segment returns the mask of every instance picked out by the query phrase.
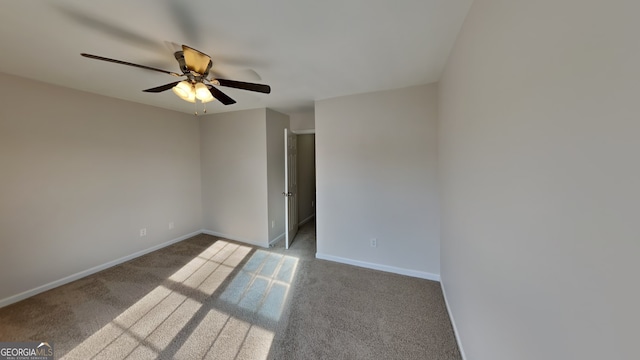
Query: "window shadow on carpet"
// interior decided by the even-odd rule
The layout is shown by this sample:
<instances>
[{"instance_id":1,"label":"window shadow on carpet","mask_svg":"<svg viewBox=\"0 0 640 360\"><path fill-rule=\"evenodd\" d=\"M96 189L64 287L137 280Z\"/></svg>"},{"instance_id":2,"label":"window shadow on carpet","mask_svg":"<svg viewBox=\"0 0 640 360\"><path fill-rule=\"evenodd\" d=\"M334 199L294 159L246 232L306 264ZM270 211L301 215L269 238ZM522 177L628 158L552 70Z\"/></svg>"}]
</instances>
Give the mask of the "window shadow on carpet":
<instances>
[{"instance_id":1,"label":"window shadow on carpet","mask_svg":"<svg viewBox=\"0 0 640 360\"><path fill-rule=\"evenodd\" d=\"M276 326L282 315L296 273L298 258L271 252L220 239L212 244L109 322L63 356L64 359L107 359L186 358L191 359L214 358L237 359L267 359L274 336Z\"/></svg>"}]
</instances>

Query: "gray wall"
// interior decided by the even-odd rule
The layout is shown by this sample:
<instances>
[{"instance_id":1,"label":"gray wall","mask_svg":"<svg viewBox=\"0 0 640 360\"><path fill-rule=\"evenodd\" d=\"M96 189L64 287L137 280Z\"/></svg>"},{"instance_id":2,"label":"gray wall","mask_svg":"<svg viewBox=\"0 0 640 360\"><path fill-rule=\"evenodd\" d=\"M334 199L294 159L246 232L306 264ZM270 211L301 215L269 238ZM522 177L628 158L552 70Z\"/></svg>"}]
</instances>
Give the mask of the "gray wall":
<instances>
[{"instance_id":1,"label":"gray wall","mask_svg":"<svg viewBox=\"0 0 640 360\"><path fill-rule=\"evenodd\" d=\"M282 193L284 190L284 172L285 168L284 161L284 129L289 127L289 116L269 109L266 109L266 141L267 145L266 149L267 163L268 211L268 216L269 220L268 225L269 241L275 241L283 238L285 229L285 213L284 209L285 203L284 197Z\"/></svg>"},{"instance_id":2,"label":"gray wall","mask_svg":"<svg viewBox=\"0 0 640 360\"><path fill-rule=\"evenodd\" d=\"M200 153L198 119L188 115L45 84L26 79L0 74L0 300L172 240L201 229ZM140 228L147 228L147 237L139 237ZM168 223L173 222L175 227L169 230Z\"/></svg>"},{"instance_id":3,"label":"gray wall","mask_svg":"<svg viewBox=\"0 0 640 360\"><path fill-rule=\"evenodd\" d=\"M316 134L317 198L317 250L320 257L418 276L437 279L439 275L439 238L438 193L436 181L436 85L425 85L416 87L335 98L316 102L315 119ZM377 238L378 244L375 248L370 246L370 238Z\"/></svg>"},{"instance_id":4,"label":"gray wall","mask_svg":"<svg viewBox=\"0 0 640 360\"><path fill-rule=\"evenodd\" d=\"M298 203L298 221L301 222L312 217L315 213L315 195L316 191L315 184L315 135L311 134L297 136L297 159Z\"/></svg>"},{"instance_id":5,"label":"gray wall","mask_svg":"<svg viewBox=\"0 0 640 360\"><path fill-rule=\"evenodd\" d=\"M201 148L202 194L203 224L205 229L221 236L265 247L268 246L268 213L267 158L266 153L267 145L265 109L255 109L223 113L202 117L200 124Z\"/></svg>"},{"instance_id":6,"label":"gray wall","mask_svg":"<svg viewBox=\"0 0 640 360\"><path fill-rule=\"evenodd\" d=\"M442 280L467 359L479 360L598 359L637 359L640 292L638 285L640 244L638 221L640 198L640 128L638 98L640 91L639 1L517 1L475 0L440 84L439 158L442 192Z\"/></svg>"},{"instance_id":7,"label":"gray wall","mask_svg":"<svg viewBox=\"0 0 640 360\"><path fill-rule=\"evenodd\" d=\"M315 129L315 117L314 108L309 110L296 112L290 115L290 126L291 130L296 131L312 130Z\"/></svg>"}]
</instances>

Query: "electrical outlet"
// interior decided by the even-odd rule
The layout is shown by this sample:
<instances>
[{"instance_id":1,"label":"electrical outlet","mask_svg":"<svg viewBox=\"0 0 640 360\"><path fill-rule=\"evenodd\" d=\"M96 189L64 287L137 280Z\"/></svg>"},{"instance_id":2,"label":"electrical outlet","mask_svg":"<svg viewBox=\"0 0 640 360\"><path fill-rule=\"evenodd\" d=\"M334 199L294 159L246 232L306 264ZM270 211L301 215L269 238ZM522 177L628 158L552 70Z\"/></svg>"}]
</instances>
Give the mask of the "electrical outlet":
<instances>
[{"instance_id":1,"label":"electrical outlet","mask_svg":"<svg viewBox=\"0 0 640 360\"><path fill-rule=\"evenodd\" d=\"M377 240L376 238L372 238L371 240L370 238L370 246L375 248L376 246L377 248Z\"/></svg>"},{"instance_id":2,"label":"electrical outlet","mask_svg":"<svg viewBox=\"0 0 640 360\"><path fill-rule=\"evenodd\" d=\"M147 230L146 228L142 228L141 230L140 228L140 237L143 237L147 235Z\"/></svg>"},{"instance_id":3,"label":"electrical outlet","mask_svg":"<svg viewBox=\"0 0 640 360\"><path fill-rule=\"evenodd\" d=\"M275 222L276 221L272 220L271 225L272 228L276 227L275 226Z\"/></svg>"},{"instance_id":4,"label":"electrical outlet","mask_svg":"<svg viewBox=\"0 0 640 360\"><path fill-rule=\"evenodd\" d=\"M174 229L174 222L169 222L168 227L170 229Z\"/></svg>"}]
</instances>

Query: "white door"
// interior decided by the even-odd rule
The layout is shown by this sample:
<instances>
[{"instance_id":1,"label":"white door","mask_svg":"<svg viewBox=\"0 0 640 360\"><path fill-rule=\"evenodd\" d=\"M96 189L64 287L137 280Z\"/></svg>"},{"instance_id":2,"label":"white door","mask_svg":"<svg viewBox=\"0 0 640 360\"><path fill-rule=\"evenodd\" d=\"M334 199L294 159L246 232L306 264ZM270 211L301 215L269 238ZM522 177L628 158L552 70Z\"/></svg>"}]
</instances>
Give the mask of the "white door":
<instances>
[{"instance_id":1,"label":"white door","mask_svg":"<svg viewBox=\"0 0 640 360\"><path fill-rule=\"evenodd\" d=\"M288 129L284 129L285 159L285 186L283 194L285 197L285 227L286 249L288 249L294 238L298 230L297 188L297 135L290 133Z\"/></svg>"}]
</instances>

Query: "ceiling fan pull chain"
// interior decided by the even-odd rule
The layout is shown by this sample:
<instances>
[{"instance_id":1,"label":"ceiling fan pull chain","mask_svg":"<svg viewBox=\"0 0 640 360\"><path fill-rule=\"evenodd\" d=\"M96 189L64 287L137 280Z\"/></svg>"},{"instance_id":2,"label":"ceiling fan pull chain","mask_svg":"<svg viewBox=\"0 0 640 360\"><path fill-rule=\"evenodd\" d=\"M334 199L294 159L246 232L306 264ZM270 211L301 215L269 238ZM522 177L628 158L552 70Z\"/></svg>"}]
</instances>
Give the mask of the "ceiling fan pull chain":
<instances>
[{"instance_id":1,"label":"ceiling fan pull chain","mask_svg":"<svg viewBox=\"0 0 640 360\"><path fill-rule=\"evenodd\" d=\"M194 103L194 116L198 116L197 107L197 100L195 100Z\"/></svg>"}]
</instances>

